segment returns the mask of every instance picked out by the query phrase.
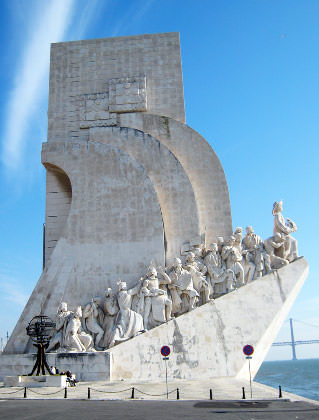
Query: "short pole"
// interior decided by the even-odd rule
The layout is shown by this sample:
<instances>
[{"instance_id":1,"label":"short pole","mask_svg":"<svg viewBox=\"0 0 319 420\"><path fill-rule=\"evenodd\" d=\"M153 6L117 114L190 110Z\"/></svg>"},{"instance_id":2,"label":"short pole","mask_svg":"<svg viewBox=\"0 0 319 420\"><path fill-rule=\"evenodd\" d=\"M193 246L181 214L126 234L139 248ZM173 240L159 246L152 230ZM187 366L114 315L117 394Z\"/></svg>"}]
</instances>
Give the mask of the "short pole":
<instances>
[{"instance_id":1,"label":"short pole","mask_svg":"<svg viewBox=\"0 0 319 420\"><path fill-rule=\"evenodd\" d=\"M168 358L166 357L164 358L165 360L166 376L166 388L167 400L168 398L168 384L167 380L168 382L167 376L168 378L167 371L167 360Z\"/></svg>"},{"instance_id":2,"label":"short pole","mask_svg":"<svg viewBox=\"0 0 319 420\"><path fill-rule=\"evenodd\" d=\"M131 399L134 399L135 398L134 395L135 388L133 386L132 388Z\"/></svg>"},{"instance_id":3,"label":"short pole","mask_svg":"<svg viewBox=\"0 0 319 420\"><path fill-rule=\"evenodd\" d=\"M243 386L242 388L242 399L246 399L245 393L245 389Z\"/></svg>"},{"instance_id":4,"label":"short pole","mask_svg":"<svg viewBox=\"0 0 319 420\"><path fill-rule=\"evenodd\" d=\"M212 389L210 389L210 400L214 399L213 398L212 393Z\"/></svg>"},{"instance_id":5,"label":"short pole","mask_svg":"<svg viewBox=\"0 0 319 420\"><path fill-rule=\"evenodd\" d=\"M279 388L279 398L282 398L282 389L280 385Z\"/></svg>"},{"instance_id":6,"label":"short pole","mask_svg":"<svg viewBox=\"0 0 319 420\"><path fill-rule=\"evenodd\" d=\"M88 388L88 399L92 398L91 397L91 392L89 386Z\"/></svg>"},{"instance_id":7,"label":"short pole","mask_svg":"<svg viewBox=\"0 0 319 420\"><path fill-rule=\"evenodd\" d=\"M252 400L252 383L251 374L250 359L248 359L249 363L249 369L250 383L250 394Z\"/></svg>"},{"instance_id":8,"label":"short pole","mask_svg":"<svg viewBox=\"0 0 319 420\"><path fill-rule=\"evenodd\" d=\"M179 388L177 388L176 392L177 390L177 397L176 397L178 401L180 398Z\"/></svg>"},{"instance_id":9,"label":"short pole","mask_svg":"<svg viewBox=\"0 0 319 420\"><path fill-rule=\"evenodd\" d=\"M24 398L27 398L27 389L28 388L24 387Z\"/></svg>"},{"instance_id":10,"label":"short pole","mask_svg":"<svg viewBox=\"0 0 319 420\"><path fill-rule=\"evenodd\" d=\"M64 397L66 400L67 396L67 387L65 387L64 393Z\"/></svg>"}]
</instances>

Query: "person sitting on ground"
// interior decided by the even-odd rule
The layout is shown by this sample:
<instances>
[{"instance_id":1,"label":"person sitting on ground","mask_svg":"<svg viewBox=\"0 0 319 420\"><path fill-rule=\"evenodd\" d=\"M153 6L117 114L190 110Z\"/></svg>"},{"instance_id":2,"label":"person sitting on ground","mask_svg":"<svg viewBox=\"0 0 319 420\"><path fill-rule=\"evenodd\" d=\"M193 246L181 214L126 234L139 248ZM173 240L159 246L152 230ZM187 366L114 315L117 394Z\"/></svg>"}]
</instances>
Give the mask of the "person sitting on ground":
<instances>
[{"instance_id":1,"label":"person sitting on ground","mask_svg":"<svg viewBox=\"0 0 319 420\"><path fill-rule=\"evenodd\" d=\"M75 376L73 375L72 375L71 371L68 370L66 373L67 378L66 381L70 384L71 388L72 386L76 386Z\"/></svg>"}]
</instances>

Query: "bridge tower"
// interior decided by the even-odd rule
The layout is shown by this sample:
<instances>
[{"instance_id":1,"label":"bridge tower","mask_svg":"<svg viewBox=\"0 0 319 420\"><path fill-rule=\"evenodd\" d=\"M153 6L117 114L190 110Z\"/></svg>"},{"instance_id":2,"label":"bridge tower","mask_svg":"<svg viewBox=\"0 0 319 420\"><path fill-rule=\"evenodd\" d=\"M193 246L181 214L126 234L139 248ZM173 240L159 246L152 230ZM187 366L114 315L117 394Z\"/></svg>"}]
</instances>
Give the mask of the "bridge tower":
<instances>
[{"instance_id":1,"label":"bridge tower","mask_svg":"<svg viewBox=\"0 0 319 420\"><path fill-rule=\"evenodd\" d=\"M296 353L296 351L295 346L296 346L294 338L293 325L292 318L290 318L290 325L291 339L292 355L292 360L297 360Z\"/></svg>"}]
</instances>

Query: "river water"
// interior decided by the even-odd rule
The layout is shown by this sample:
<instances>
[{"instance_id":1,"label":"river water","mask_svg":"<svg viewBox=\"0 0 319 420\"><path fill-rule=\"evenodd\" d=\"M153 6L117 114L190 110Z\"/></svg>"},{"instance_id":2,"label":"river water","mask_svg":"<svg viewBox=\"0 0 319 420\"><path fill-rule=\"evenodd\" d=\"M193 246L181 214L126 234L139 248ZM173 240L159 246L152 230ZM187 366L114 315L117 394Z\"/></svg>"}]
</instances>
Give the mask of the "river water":
<instances>
[{"instance_id":1,"label":"river water","mask_svg":"<svg viewBox=\"0 0 319 420\"><path fill-rule=\"evenodd\" d=\"M303 359L299 360L275 361L263 362L254 380L261 383L277 388L281 384L283 392L285 391L293 393L301 396L319 401L319 359Z\"/></svg>"}]
</instances>

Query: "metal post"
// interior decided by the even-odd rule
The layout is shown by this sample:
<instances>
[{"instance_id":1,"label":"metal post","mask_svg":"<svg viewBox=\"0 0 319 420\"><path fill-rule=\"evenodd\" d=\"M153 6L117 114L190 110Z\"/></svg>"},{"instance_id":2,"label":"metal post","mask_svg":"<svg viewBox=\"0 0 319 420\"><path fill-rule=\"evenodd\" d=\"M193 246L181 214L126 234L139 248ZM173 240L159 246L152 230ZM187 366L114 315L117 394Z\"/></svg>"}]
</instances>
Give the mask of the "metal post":
<instances>
[{"instance_id":1,"label":"metal post","mask_svg":"<svg viewBox=\"0 0 319 420\"><path fill-rule=\"evenodd\" d=\"M248 359L249 363L249 368L250 382L250 390L251 400L252 398L252 387L251 372L250 363L250 359Z\"/></svg>"},{"instance_id":2,"label":"metal post","mask_svg":"<svg viewBox=\"0 0 319 420\"><path fill-rule=\"evenodd\" d=\"M177 400L181 399L180 398L179 388L177 388L176 392L177 390Z\"/></svg>"},{"instance_id":3,"label":"metal post","mask_svg":"<svg viewBox=\"0 0 319 420\"><path fill-rule=\"evenodd\" d=\"M242 399L246 399L245 393L245 389L243 386L242 388Z\"/></svg>"},{"instance_id":4,"label":"metal post","mask_svg":"<svg viewBox=\"0 0 319 420\"><path fill-rule=\"evenodd\" d=\"M290 318L290 326L291 338L292 354L292 360L297 360L296 355L295 343L294 336L292 318Z\"/></svg>"},{"instance_id":5,"label":"metal post","mask_svg":"<svg viewBox=\"0 0 319 420\"><path fill-rule=\"evenodd\" d=\"M210 400L212 400L213 399L212 394L212 389L210 389Z\"/></svg>"},{"instance_id":6,"label":"metal post","mask_svg":"<svg viewBox=\"0 0 319 420\"><path fill-rule=\"evenodd\" d=\"M24 398L27 398L27 389L25 386L24 391Z\"/></svg>"},{"instance_id":7,"label":"metal post","mask_svg":"<svg viewBox=\"0 0 319 420\"><path fill-rule=\"evenodd\" d=\"M167 374L167 358L163 358L165 359L166 375L166 386L167 400L168 398L168 389Z\"/></svg>"},{"instance_id":8,"label":"metal post","mask_svg":"<svg viewBox=\"0 0 319 420\"><path fill-rule=\"evenodd\" d=\"M279 388L279 398L282 398L282 390L280 385Z\"/></svg>"},{"instance_id":9,"label":"metal post","mask_svg":"<svg viewBox=\"0 0 319 420\"><path fill-rule=\"evenodd\" d=\"M88 387L88 399L92 398L91 397L90 387L89 389Z\"/></svg>"},{"instance_id":10,"label":"metal post","mask_svg":"<svg viewBox=\"0 0 319 420\"><path fill-rule=\"evenodd\" d=\"M134 399L134 387L132 387L131 399Z\"/></svg>"},{"instance_id":11,"label":"metal post","mask_svg":"<svg viewBox=\"0 0 319 420\"><path fill-rule=\"evenodd\" d=\"M64 397L66 400L67 396L67 387L65 387Z\"/></svg>"}]
</instances>

